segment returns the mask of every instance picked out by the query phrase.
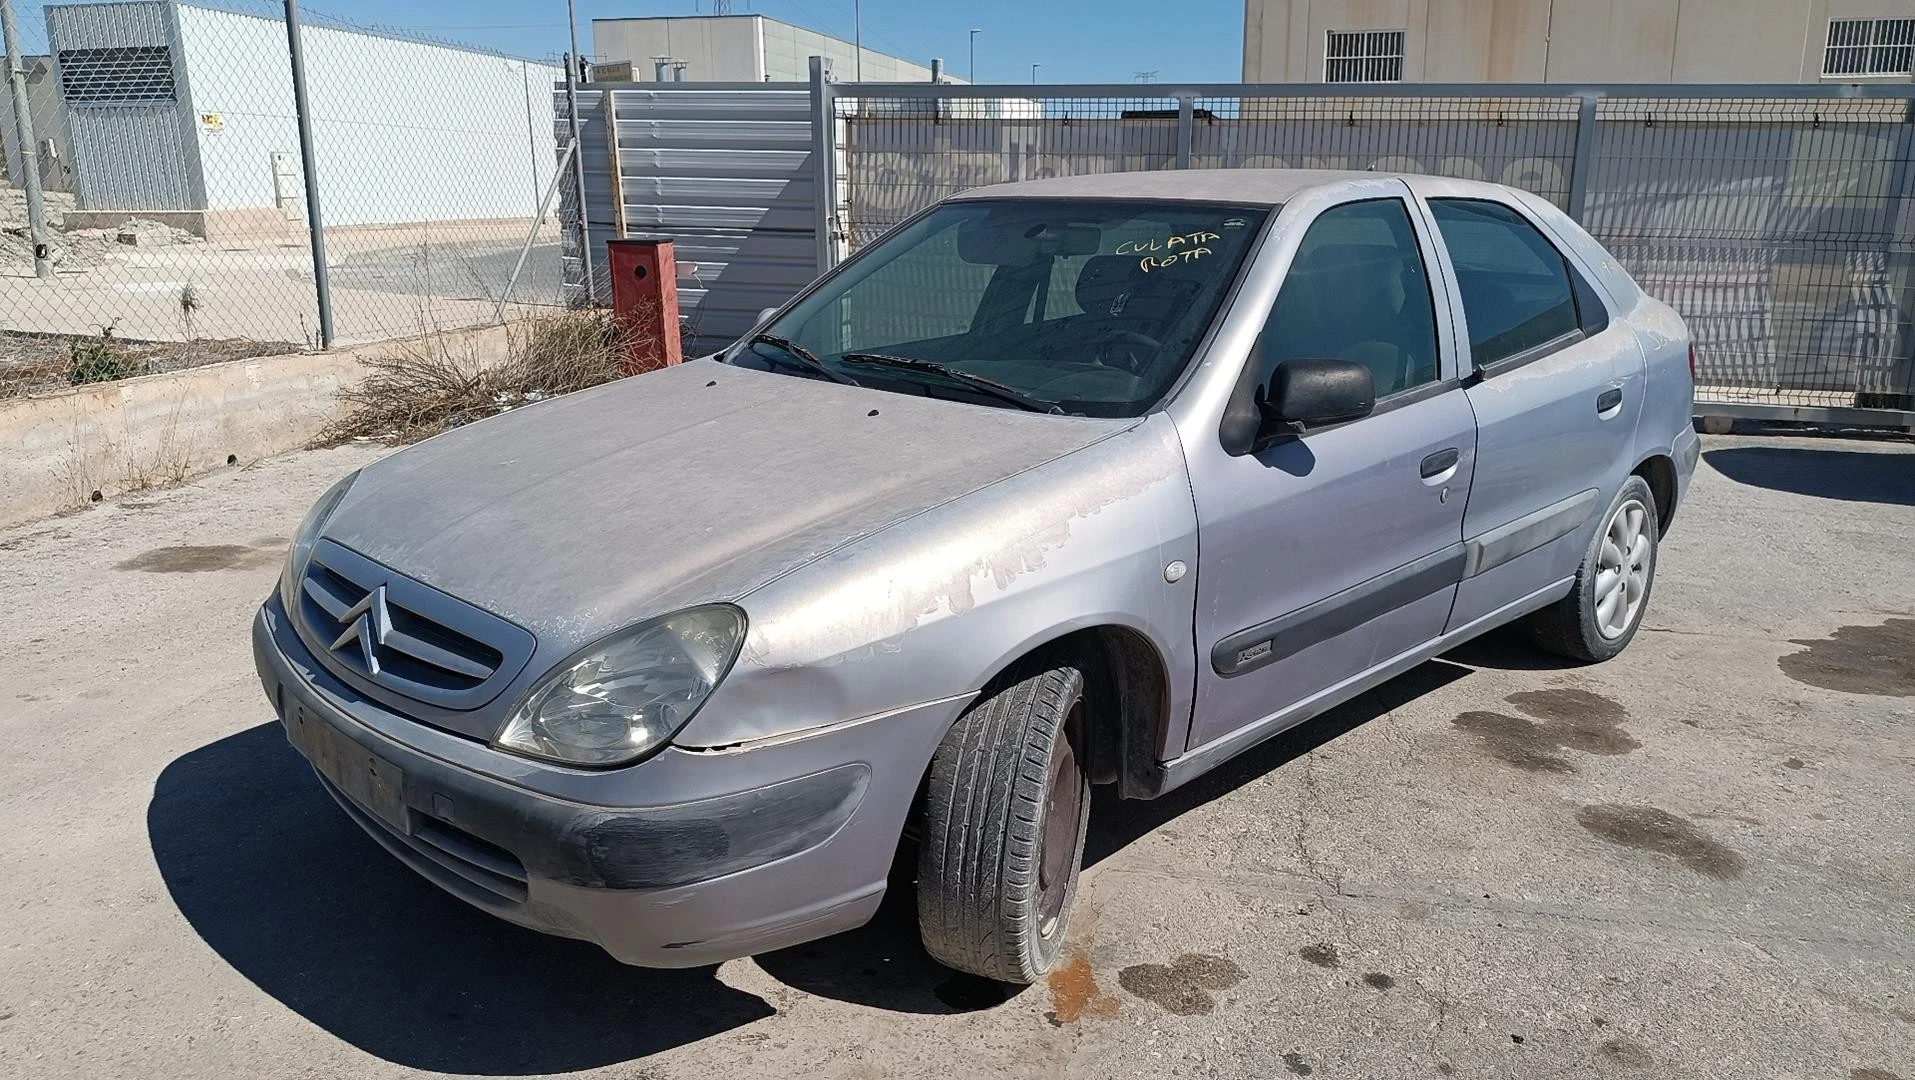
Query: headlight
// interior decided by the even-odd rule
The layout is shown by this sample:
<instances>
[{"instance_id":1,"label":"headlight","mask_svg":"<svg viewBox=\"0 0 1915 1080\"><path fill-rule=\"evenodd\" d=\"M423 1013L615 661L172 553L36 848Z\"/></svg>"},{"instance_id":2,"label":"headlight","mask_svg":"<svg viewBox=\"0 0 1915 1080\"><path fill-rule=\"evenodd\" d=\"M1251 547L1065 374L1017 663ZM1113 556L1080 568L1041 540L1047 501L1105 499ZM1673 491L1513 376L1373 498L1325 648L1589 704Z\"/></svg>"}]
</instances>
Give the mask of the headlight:
<instances>
[{"instance_id":1,"label":"headlight","mask_svg":"<svg viewBox=\"0 0 1915 1080\"><path fill-rule=\"evenodd\" d=\"M294 535L280 581L280 599L289 614L297 611L300 586L306 572L312 551L329 518L360 475L356 470L335 483L313 504Z\"/></svg>"},{"instance_id":2,"label":"headlight","mask_svg":"<svg viewBox=\"0 0 1915 1080\"><path fill-rule=\"evenodd\" d=\"M742 611L729 605L710 605L682 611L617 632L591 646L533 689L494 738L495 747L570 765L605 766L629 763L659 747L687 723L732 665L744 637L745 621Z\"/></svg>"}]
</instances>

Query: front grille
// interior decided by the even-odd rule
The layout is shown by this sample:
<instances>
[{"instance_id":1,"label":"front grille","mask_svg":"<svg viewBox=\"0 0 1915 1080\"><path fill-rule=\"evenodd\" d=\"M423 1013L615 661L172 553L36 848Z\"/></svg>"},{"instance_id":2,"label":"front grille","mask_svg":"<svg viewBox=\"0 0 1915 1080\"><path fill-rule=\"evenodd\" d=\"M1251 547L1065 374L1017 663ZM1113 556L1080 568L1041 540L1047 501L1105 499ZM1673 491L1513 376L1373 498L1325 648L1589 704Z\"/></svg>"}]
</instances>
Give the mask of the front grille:
<instances>
[{"instance_id":1,"label":"front grille","mask_svg":"<svg viewBox=\"0 0 1915 1080\"><path fill-rule=\"evenodd\" d=\"M396 573L330 541L321 541L315 548L300 590L300 619L317 654L333 671L421 701L451 709L471 709L487 703L524 666L533 645L531 635L514 625Z\"/></svg>"}]
</instances>

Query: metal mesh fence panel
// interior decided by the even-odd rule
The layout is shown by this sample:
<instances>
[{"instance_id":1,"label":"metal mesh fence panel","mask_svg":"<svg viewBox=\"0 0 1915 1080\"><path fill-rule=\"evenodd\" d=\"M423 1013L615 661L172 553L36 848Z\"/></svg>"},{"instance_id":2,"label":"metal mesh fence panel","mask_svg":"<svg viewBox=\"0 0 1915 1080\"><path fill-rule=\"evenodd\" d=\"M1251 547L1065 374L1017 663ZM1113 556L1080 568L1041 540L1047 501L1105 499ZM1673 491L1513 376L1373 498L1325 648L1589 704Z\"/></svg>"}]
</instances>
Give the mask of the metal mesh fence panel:
<instances>
[{"instance_id":1,"label":"metal mesh fence panel","mask_svg":"<svg viewBox=\"0 0 1915 1080\"><path fill-rule=\"evenodd\" d=\"M1909 358L1910 267L1915 241L1910 225L1909 104L1906 100L1718 100L1606 99L1601 105L1583 224L1627 266L1647 291L1676 307L1687 319L1697 344L1699 397L1709 400L1811 406L1910 407L1899 402L1915 391Z\"/></svg>"},{"instance_id":2,"label":"metal mesh fence panel","mask_svg":"<svg viewBox=\"0 0 1915 1080\"><path fill-rule=\"evenodd\" d=\"M843 88L837 104L844 184L840 208L841 232L854 250L937 200L962 190L995 183L1096 173L1176 168L1178 101L1161 97L1045 97L1039 87L1029 96L997 98L939 98L936 86L926 84L923 98L857 98L855 86Z\"/></svg>"},{"instance_id":3,"label":"metal mesh fence panel","mask_svg":"<svg viewBox=\"0 0 1915 1080\"><path fill-rule=\"evenodd\" d=\"M25 141L5 89L5 184L0 186L0 395L322 345L284 6L267 0L222 0L215 6L156 0L100 3L16 4L29 132ZM301 34L336 345L473 326L561 303L558 213L539 210L557 165L553 87L563 74L557 64L366 30L308 11ZM46 189L45 276L40 276L23 188L30 168Z\"/></svg>"}]
</instances>

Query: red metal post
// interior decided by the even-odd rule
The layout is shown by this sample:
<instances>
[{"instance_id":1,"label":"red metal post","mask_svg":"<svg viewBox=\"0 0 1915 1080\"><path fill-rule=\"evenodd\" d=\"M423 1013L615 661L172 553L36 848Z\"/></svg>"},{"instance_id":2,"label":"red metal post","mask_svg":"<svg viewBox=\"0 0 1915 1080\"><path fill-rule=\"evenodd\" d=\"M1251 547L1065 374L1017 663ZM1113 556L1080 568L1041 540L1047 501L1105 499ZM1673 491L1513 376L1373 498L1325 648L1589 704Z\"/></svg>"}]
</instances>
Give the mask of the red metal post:
<instances>
[{"instance_id":1,"label":"red metal post","mask_svg":"<svg viewBox=\"0 0 1915 1080\"><path fill-rule=\"evenodd\" d=\"M676 268L672 240L616 239L607 242L607 268L611 284L614 314L626 358L624 374L635 374L682 362Z\"/></svg>"}]
</instances>

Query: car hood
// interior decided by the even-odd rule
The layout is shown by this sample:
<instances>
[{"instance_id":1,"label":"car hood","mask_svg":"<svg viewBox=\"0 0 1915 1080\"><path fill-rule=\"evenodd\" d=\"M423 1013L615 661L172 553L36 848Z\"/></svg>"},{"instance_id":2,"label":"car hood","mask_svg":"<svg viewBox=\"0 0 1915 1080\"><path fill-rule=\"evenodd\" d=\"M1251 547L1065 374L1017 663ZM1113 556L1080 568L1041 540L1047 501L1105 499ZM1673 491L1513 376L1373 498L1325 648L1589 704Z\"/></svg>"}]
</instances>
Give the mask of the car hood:
<instances>
[{"instance_id":1,"label":"car hood","mask_svg":"<svg viewBox=\"0 0 1915 1080\"><path fill-rule=\"evenodd\" d=\"M575 647L632 621L691 604L738 598L774 578L861 536L1117 433L1137 422L1044 415L912 396L695 361L522 409L447 433L370 465L328 522L324 535L384 565L528 628L540 636L539 652Z\"/></svg>"}]
</instances>

